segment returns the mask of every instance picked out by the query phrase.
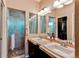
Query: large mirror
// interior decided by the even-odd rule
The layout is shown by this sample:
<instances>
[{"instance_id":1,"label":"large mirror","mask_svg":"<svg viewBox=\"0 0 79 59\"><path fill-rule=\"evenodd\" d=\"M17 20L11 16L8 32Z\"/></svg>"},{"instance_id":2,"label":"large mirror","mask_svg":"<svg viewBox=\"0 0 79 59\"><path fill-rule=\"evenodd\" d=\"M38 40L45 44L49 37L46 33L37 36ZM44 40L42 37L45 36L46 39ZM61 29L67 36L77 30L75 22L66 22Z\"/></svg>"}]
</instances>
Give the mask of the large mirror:
<instances>
[{"instance_id":1,"label":"large mirror","mask_svg":"<svg viewBox=\"0 0 79 59\"><path fill-rule=\"evenodd\" d=\"M40 32L42 33L46 33L46 16L40 16Z\"/></svg>"},{"instance_id":2,"label":"large mirror","mask_svg":"<svg viewBox=\"0 0 79 59\"><path fill-rule=\"evenodd\" d=\"M51 16L49 16L48 23L48 33L51 34L53 33L56 34L56 21L55 17Z\"/></svg>"},{"instance_id":3,"label":"large mirror","mask_svg":"<svg viewBox=\"0 0 79 59\"><path fill-rule=\"evenodd\" d=\"M38 30L38 18L37 14L31 13L29 13L29 33L32 34L37 34Z\"/></svg>"},{"instance_id":4,"label":"large mirror","mask_svg":"<svg viewBox=\"0 0 79 59\"><path fill-rule=\"evenodd\" d=\"M58 38L62 39L63 40L67 40L67 16L59 18L58 19Z\"/></svg>"}]
</instances>

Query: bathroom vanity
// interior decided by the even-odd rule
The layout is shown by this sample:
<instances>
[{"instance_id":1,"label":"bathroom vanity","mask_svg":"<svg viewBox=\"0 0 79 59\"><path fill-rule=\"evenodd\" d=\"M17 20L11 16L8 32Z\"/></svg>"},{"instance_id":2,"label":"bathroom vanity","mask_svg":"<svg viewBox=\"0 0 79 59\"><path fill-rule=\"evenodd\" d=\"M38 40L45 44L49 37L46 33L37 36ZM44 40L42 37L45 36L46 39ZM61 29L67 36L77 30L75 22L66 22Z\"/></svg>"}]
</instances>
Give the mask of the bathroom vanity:
<instances>
[{"instance_id":1,"label":"bathroom vanity","mask_svg":"<svg viewBox=\"0 0 79 59\"><path fill-rule=\"evenodd\" d=\"M50 56L48 55L40 49L38 44L36 45L31 42L31 41L27 41L29 42L29 58L50 58Z\"/></svg>"},{"instance_id":2,"label":"bathroom vanity","mask_svg":"<svg viewBox=\"0 0 79 59\"><path fill-rule=\"evenodd\" d=\"M31 38L28 40L29 46L29 55L31 59L31 57L34 58L32 57L37 58L70 58L68 57L73 58L74 56L74 47L72 46L67 46L65 47L61 46L61 45L58 41L54 40L52 41L45 39L35 38Z\"/></svg>"}]
</instances>

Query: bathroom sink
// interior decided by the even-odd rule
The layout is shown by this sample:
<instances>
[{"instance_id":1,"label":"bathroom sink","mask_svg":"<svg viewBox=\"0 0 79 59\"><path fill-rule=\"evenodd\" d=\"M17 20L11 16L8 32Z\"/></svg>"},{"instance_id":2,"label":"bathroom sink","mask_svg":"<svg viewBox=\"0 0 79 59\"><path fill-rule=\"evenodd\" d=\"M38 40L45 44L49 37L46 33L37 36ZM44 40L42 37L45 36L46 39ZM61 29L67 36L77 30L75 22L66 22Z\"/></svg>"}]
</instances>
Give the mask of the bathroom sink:
<instances>
[{"instance_id":1,"label":"bathroom sink","mask_svg":"<svg viewBox=\"0 0 79 59\"><path fill-rule=\"evenodd\" d=\"M59 44L52 43L52 44L43 45L45 46L45 47L55 53L60 55L64 57L74 57L74 49L72 48L68 48L64 47Z\"/></svg>"},{"instance_id":2,"label":"bathroom sink","mask_svg":"<svg viewBox=\"0 0 79 59\"><path fill-rule=\"evenodd\" d=\"M47 39L36 37L38 38L32 38L32 40L38 44L42 45L41 44L43 45L46 44L50 43L49 42L49 40L45 40Z\"/></svg>"},{"instance_id":3,"label":"bathroom sink","mask_svg":"<svg viewBox=\"0 0 79 59\"><path fill-rule=\"evenodd\" d=\"M49 43L49 41L48 40L39 38L40 39L36 39L36 41L38 44L42 44L43 45Z\"/></svg>"}]
</instances>

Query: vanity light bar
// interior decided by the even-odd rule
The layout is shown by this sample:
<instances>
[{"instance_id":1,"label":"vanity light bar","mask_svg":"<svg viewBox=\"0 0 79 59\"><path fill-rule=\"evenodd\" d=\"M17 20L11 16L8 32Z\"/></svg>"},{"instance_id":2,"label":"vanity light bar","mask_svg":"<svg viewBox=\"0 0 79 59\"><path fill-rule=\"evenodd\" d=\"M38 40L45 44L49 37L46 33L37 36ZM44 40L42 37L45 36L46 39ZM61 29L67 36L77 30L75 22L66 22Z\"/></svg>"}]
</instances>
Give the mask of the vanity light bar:
<instances>
[{"instance_id":1,"label":"vanity light bar","mask_svg":"<svg viewBox=\"0 0 79 59\"><path fill-rule=\"evenodd\" d=\"M63 8L65 6L62 4L56 7L57 8Z\"/></svg>"},{"instance_id":2,"label":"vanity light bar","mask_svg":"<svg viewBox=\"0 0 79 59\"><path fill-rule=\"evenodd\" d=\"M68 5L72 3L73 1L74 0L70 0L65 3L64 4L64 5Z\"/></svg>"},{"instance_id":3,"label":"vanity light bar","mask_svg":"<svg viewBox=\"0 0 79 59\"><path fill-rule=\"evenodd\" d=\"M63 8L65 6L63 5L68 5L72 3L74 1L72 0L56 0L53 5L54 8Z\"/></svg>"},{"instance_id":4,"label":"vanity light bar","mask_svg":"<svg viewBox=\"0 0 79 59\"><path fill-rule=\"evenodd\" d=\"M72 0L56 0L53 5L54 10L56 8L62 8L66 5L68 5L72 3L74 1ZM38 15L45 15L52 12L50 11L52 10L50 6L48 7L47 7L38 12Z\"/></svg>"},{"instance_id":5,"label":"vanity light bar","mask_svg":"<svg viewBox=\"0 0 79 59\"><path fill-rule=\"evenodd\" d=\"M60 5L61 5L60 1L58 0L56 0L53 5L54 9L55 8Z\"/></svg>"},{"instance_id":6,"label":"vanity light bar","mask_svg":"<svg viewBox=\"0 0 79 59\"><path fill-rule=\"evenodd\" d=\"M45 8L39 12L38 11L38 15L45 15L49 13L51 13L51 9L48 7Z\"/></svg>"},{"instance_id":7,"label":"vanity light bar","mask_svg":"<svg viewBox=\"0 0 79 59\"><path fill-rule=\"evenodd\" d=\"M65 3L70 0L59 0L61 4Z\"/></svg>"}]
</instances>

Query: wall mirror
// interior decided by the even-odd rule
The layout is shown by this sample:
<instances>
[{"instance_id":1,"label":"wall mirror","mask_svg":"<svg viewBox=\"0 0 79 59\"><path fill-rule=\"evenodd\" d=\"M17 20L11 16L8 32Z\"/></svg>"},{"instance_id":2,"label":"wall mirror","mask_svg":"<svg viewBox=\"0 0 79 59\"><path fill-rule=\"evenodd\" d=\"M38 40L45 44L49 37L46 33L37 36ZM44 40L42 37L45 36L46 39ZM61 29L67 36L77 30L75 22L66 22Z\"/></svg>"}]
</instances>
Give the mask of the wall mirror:
<instances>
[{"instance_id":1,"label":"wall mirror","mask_svg":"<svg viewBox=\"0 0 79 59\"><path fill-rule=\"evenodd\" d=\"M52 33L56 34L56 22L55 17L50 17L49 15L48 24L48 34L52 35Z\"/></svg>"},{"instance_id":2,"label":"wall mirror","mask_svg":"<svg viewBox=\"0 0 79 59\"><path fill-rule=\"evenodd\" d=\"M38 30L38 15L33 13L29 13L29 33L32 34L37 34Z\"/></svg>"},{"instance_id":3,"label":"wall mirror","mask_svg":"<svg viewBox=\"0 0 79 59\"><path fill-rule=\"evenodd\" d=\"M63 40L67 40L67 16L65 17L58 18L58 38L62 39Z\"/></svg>"},{"instance_id":4,"label":"wall mirror","mask_svg":"<svg viewBox=\"0 0 79 59\"><path fill-rule=\"evenodd\" d=\"M40 16L40 33L46 33L46 16Z\"/></svg>"}]
</instances>

